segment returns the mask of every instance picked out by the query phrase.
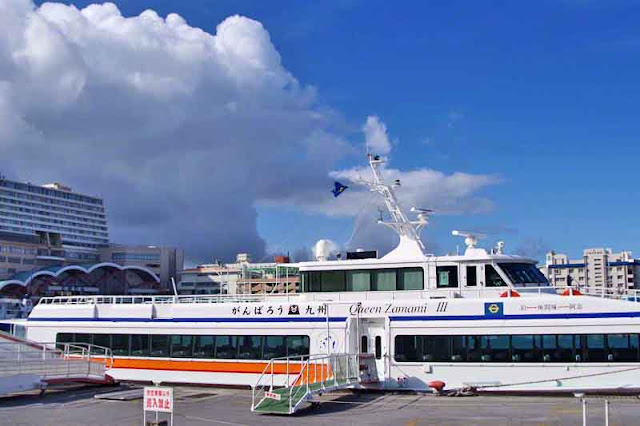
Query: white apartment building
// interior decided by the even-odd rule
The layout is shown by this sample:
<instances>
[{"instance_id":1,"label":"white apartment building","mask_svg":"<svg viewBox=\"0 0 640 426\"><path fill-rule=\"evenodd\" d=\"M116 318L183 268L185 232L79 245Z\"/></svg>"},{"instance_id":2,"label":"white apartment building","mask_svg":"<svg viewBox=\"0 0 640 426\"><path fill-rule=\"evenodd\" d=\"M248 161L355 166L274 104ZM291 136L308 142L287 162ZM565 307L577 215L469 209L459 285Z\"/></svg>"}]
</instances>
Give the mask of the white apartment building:
<instances>
[{"instance_id":1,"label":"white apartment building","mask_svg":"<svg viewBox=\"0 0 640 426\"><path fill-rule=\"evenodd\" d=\"M545 266L541 270L547 277L552 285L561 288L571 286L575 287L599 289L605 288L611 291L620 293L628 289L640 288L640 281L636 281L636 277L640 274L640 260L633 259L631 251L622 251L614 254L611 248L592 248L583 250L583 257L578 259L569 259L566 254L551 252L547 252Z\"/></svg>"}]
</instances>

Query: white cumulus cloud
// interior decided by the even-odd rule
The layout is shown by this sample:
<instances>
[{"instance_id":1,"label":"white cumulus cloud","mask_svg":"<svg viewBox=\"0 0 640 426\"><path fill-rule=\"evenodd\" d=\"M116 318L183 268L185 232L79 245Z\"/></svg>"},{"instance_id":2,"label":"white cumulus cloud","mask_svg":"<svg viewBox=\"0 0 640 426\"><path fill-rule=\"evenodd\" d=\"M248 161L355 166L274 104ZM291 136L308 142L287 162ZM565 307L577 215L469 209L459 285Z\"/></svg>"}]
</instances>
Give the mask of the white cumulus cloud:
<instances>
[{"instance_id":1,"label":"white cumulus cloud","mask_svg":"<svg viewBox=\"0 0 640 426\"><path fill-rule=\"evenodd\" d=\"M369 193L354 186L334 203L330 193L330 172L345 153L352 152L339 114L319 102L315 88L301 83L285 68L268 32L260 22L241 16L227 17L212 34L191 26L176 13L163 17L151 10L126 18L113 3L96 4L80 9L68 4L46 3L38 7L29 0L1 0L0 5L0 147L3 174L10 178L38 183L61 181L80 191L104 196L110 220L112 240L119 242L169 244L186 248L191 258L202 261L211 256L228 257L245 250L260 257L266 246L256 230L257 204L274 203L325 215L356 215ZM495 177L457 173L449 175L426 169L404 172L390 167L383 172L388 179L400 178L404 184L400 199L407 205L425 206L451 212L476 212L490 207L490 202L473 194L496 181ZM385 124L377 117L368 117L362 131L371 152L389 154L392 146ZM333 172L333 177L347 180L367 171L352 169Z\"/></svg>"},{"instance_id":2,"label":"white cumulus cloud","mask_svg":"<svg viewBox=\"0 0 640 426\"><path fill-rule=\"evenodd\" d=\"M365 141L368 152L373 154L384 155L388 154L392 150L392 145L388 134L386 125L376 116L368 116L366 122L362 127L365 137Z\"/></svg>"}]
</instances>

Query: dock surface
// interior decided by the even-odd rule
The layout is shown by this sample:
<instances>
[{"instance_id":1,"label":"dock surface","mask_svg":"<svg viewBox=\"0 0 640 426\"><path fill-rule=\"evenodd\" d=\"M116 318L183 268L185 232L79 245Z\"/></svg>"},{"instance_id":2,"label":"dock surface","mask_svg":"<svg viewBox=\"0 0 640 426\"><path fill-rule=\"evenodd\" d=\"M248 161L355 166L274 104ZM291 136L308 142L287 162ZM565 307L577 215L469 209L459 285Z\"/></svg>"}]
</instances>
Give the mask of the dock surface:
<instances>
[{"instance_id":1,"label":"dock surface","mask_svg":"<svg viewBox=\"0 0 640 426\"><path fill-rule=\"evenodd\" d=\"M457 398L428 395L367 393L358 395L345 392L321 396L319 407L308 407L291 416L263 415L250 412L251 392L246 390L199 387L175 387L175 425L221 425L232 426L255 425L410 425L582 425L582 408L580 400L573 397L483 396ZM76 386L58 390L52 390L40 397L35 393L0 398L0 417L4 425L142 425L142 400L138 398L112 399L100 399L93 396L110 392L129 391L127 387L108 387ZM637 425L640 401L637 397L615 397L610 397L610 425ZM588 424L604 425L604 398L588 399Z\"/></svg>"}]
</instances>

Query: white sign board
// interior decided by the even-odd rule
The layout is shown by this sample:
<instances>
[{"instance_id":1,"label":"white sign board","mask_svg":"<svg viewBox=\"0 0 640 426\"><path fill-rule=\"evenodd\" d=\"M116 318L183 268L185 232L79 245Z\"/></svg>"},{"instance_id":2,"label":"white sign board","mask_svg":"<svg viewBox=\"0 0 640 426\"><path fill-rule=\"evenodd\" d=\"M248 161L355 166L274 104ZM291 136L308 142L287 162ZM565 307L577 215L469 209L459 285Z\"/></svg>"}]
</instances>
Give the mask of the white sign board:
<instances>
[{"instance_id":1,"label":"white sign board","mask_svg":"<svg viewBox=\"0 0 640 426\"><path fill-rule=\"evenodd\" d=\"M273 399L279 401L281 400L281 395L276 393L270 392L265 392L265 396L266 398Z\"/></svg>"},{"instance_id":2,"label":"white sign board","mask_svg":"<svg viewBox=\"0 0 640 426\"><path fill-rule=\"evenodd\" d=\"M172 413L173 411L173 388L165 387L144 387L144 393L143 406L145 411L150 411Z\"/></svg>"}]
</instances>

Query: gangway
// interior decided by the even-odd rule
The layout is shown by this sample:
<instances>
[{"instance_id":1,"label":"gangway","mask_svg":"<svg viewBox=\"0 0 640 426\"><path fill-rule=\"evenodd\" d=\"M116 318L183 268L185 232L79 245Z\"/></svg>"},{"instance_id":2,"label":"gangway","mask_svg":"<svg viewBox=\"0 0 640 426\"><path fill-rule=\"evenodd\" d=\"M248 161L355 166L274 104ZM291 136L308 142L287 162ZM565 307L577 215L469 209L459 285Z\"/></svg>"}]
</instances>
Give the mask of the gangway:
<instances>
[{"instance_id":1,"label":"gangway","mask_svg":"<svg viewBox=\"0 0 640 426\"><path fill-rule=\"evenodd\" d=\"M109 348L83 343L39 343L17 338L5 333L0 333L0 395L38 389L44 390L48 384L54 383L75 382L109 383L111 379L107 374L113 363L111 352Z\"/></svg>"},{"instance_id":2,"label":"gangway","mask_svg":"<svg viewBox=\"0 0 640 426\"><path fill-rule=\"evenodd\" d=\"M372 374L371 368L375 369L375 362L371 363L368 358L358 354L321 354L283 357L271 359L253 388L252 397L252 412L278 414L293 414L306 402L313 402L316 395L341 389L354 388L363 382L363 376L370 378Z\"/></svg>"}]
</instances>

